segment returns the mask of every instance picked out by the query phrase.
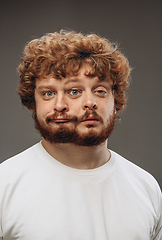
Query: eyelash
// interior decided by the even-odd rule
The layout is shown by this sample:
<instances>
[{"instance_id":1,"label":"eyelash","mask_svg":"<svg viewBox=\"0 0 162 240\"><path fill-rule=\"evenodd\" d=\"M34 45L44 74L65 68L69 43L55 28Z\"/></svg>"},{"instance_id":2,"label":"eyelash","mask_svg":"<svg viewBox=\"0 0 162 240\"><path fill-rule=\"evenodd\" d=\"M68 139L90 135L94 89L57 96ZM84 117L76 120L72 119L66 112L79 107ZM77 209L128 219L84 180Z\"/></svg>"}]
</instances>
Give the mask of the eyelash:
<instances>
[{"instance_id":1,"label":"eyelash","mask_svg":"<svg viewBox=\"0 0 162 240\"><path fill-rule=\"evenodd\" d=\"M107 96L107 91L105 90L100 89L98 90L93 91L100 97L104 97Z\"/></svg>"},{"instance_id":2,"label":"eyelash","mask_svg":"<svg viewBox=\"0 0 162 240\"><path fill-rule=\"evenodd\" d=\"M102 93L106 93L106 91L102 90L97 90L94 92Z\"/></svg>"}]
</instances>

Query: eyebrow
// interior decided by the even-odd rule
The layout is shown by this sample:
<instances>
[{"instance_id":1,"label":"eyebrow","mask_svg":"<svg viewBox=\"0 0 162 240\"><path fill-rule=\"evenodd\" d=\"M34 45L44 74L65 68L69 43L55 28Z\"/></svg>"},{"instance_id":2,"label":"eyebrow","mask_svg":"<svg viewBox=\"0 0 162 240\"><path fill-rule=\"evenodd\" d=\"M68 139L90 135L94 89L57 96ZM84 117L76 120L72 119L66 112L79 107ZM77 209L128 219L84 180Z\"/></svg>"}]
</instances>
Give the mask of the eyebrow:
<instances>
[{"instance_id":1,"label":"eyebrow","mask_svg":"<svg viewBox=\"0 0 162 240\"><path fill-rule=\"evenodd\" d=\"M70 79L65 82L65 85L69 83L73 82L76 83L74 82L78 83L76 82L82 82L82 79L80 79L76 77L75 79ZM98 77L98 82L107 82L107 80L105 79L99 79ZM91 78L91 77L90 76L90 78Z\"/></svg>"},{"instance_id":2,"label":"eyebrow","mask_svg":"<svg viewBox=\"0 0 162 240\"><path fill-rule=\"evenodd\" d=\"M65 85L69 84L67 83L76 82L80 82L82 81L77 78L74 79L70 79L65 82Z\"/></svg>"},{"instance_id":3,"label":"eyebrow","mask_svg":"<svg viewBox=\"0 0 162 240\"><path fill-rule=\"evenodd\" d=\"M47 85L41 85L43 86L39 86L38 89L37 87L38 91L45 90L43 89L49 90L53 88L53 86L51 85L45 86Z\"/></svg>"}]
</instances>

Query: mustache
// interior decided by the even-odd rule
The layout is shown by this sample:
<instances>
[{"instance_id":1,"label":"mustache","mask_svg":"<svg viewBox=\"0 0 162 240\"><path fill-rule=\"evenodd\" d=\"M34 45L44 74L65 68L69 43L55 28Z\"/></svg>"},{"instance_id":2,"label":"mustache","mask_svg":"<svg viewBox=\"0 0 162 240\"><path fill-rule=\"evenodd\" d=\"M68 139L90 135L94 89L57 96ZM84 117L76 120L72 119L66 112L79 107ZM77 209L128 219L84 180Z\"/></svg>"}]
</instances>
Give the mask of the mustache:
<instances>
[{"instance_id":1,"label":"mustache","mask_svg":"<svg viewBox=\"0 0 162 240\"><path fill-rule=\"evenodd\" d=\"M85 120L90 117L92 117L97 120L103 122L103 121L102 117L98 114L97 114L95 110L87 110L83 116L78 119L79 122L81 122Z\"/></svg>"},{"instance_id":2,"label":"mustache","mask_svg":"<svg viewBox=\"0 0 162 240\"><path fill-rule=\"evenodd\" d=\"M73 115L74 116L65 113L61 113L61 114L57 112L52 115L51 115L46 118L46 122L48 123L58 118L66 119L73 122L81 122L85 120L89 117L92 116L90 117L94 117L94 119L95 119L102 122L103 124L103 120L101 116L97 113L96 112L95 110L86 110L86 111L81 117L77 117Z\"/></svg>"}]
</instances>

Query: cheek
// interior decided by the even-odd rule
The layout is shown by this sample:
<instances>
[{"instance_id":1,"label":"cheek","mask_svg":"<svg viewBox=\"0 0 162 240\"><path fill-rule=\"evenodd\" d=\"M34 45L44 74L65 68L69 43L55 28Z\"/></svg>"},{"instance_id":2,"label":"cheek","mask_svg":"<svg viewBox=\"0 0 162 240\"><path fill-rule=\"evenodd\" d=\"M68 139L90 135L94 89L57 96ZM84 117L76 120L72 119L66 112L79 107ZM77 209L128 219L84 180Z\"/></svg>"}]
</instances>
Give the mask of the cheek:
<instances>
[{"instance_id":1,"label":"cheek","mask_svg":"<svg viewBox=\"0 0 162 240\"><path fill-rule=\"evenodd\" d=\"M36 108L37 116L40 117L46 117L51 111L52 110L50 104L45 102L41 103L40 101L37 105L36 103Z\"/></svg>"},{"instance_id":2,"label":"cheek","mask_svg":"<svg viewBox=\"0 0 162 240\"><path fill-rule=\"evenodd\" d=\"M114 106L115 108L114 103L114 101L113 100L108 103L104 103L106 104L102 103L100 106L100 112L105 118L109 118L110 116L111 115L112 115L114 111Z\"/></svg>"},{"instance_id":3,"label":"cheek","mask_svg":"<svg viewBox=\"0 0 162 240\"><path fill-rule=\"evenodd\" d=\"M74 113L75 114L79 113L82 108L82 102L78 99L75 101L68 101L68 107L69 111Z\"/></svg>"}]
</instances>

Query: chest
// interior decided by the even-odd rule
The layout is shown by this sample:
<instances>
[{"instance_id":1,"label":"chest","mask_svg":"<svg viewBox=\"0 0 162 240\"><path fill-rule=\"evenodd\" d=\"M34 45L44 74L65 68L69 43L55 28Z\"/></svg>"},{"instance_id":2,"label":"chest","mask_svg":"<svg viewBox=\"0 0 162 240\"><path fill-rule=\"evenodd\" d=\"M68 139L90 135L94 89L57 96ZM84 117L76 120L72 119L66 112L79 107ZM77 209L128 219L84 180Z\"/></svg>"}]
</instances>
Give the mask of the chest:
<instances>
[{"instance_id":1,"label":"chest","mask_svg":"<svg viewBox=\"0 0 162 240\"><path fill-rule=\"evenodd\" d=\"M2 213L2 224L4 235L4 239L11 240L9 239L33 240L31 239L48 240L58 239L65 240L108 240L117 240L121 239L128 240L150 240L156 218L153 207L149 198L144 192L136 189L129 188L129 186L119 187L110 182L94 184L84 184L70 180L60 179L53 180L47 179L31 182L21 181L14 189L10 189L4 201Z\"/></svg>"}]
</instances>

